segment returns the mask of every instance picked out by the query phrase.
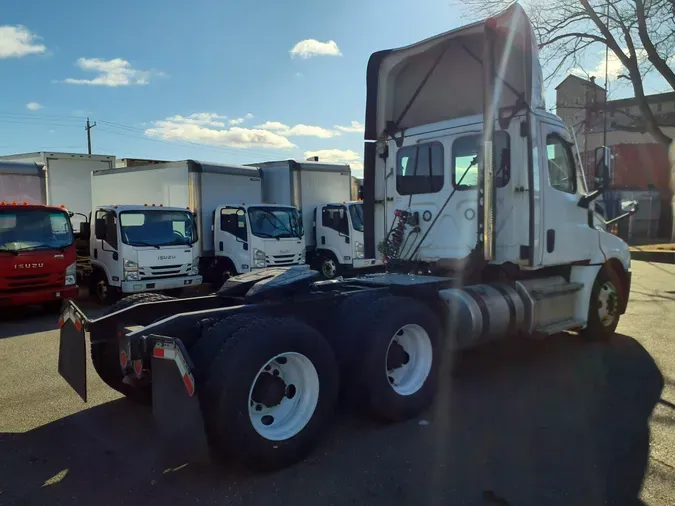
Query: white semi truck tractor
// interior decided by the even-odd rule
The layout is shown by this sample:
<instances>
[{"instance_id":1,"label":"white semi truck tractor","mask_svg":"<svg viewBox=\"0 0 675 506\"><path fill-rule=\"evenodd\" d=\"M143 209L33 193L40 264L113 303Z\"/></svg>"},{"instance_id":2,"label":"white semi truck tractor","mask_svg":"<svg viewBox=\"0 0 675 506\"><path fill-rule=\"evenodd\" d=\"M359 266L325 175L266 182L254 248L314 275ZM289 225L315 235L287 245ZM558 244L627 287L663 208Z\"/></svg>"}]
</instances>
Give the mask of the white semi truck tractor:
<instances>
[{"instance_id":1,"label":"white semi truck tractor","mask_svg":"<svg viewBox=\"0 0 675 506\"><path fill-rule=\"evenodd\" d=\"M593 201L602 191L587 193L562 120L546 112L541 94L541 73L533 31L524 11L517 3L499 15L405 47L373 54L368 64L364 193L364 255L384 255L387 273L321 281L318 272L302 267L271 269L230 278L215 295L159 301L151 297L122 300L111 314L92 320L71 301L63 311L59 371L77 393L86 399L85 332L89 332L92 347L108 347L106 382L126 395L152 400L158 431L174 449L179 443L194 451L209 442L217 453L258 469L286 466L305 457L334 418L339 386L368 414L394 422L412 418L430 406L457 353L516 334L553 340L560 331L574 331L582 341L610 340L628 303L631 281L629 248L622 240L593 225Z\"/></svg>"}]
</instances>

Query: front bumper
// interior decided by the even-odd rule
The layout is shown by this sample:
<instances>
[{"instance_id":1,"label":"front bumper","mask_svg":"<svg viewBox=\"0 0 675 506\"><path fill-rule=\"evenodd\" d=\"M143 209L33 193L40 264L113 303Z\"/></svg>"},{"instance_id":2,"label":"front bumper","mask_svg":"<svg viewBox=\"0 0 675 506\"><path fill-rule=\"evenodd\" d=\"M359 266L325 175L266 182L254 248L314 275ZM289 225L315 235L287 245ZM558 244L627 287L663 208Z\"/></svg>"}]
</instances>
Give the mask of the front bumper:
<instances>
[{"instance_id":1,"label":"front bumper","mask_svg":"<svg viewBox=\"0 0 675 506\"><path fill-rule=\"evenodd\" d=\"M79 295L79 287L76 285L58 288L51 287L39 290L34 290L23 292L18 291L15 293L6 293L0 294L0 306L21 306L44 303L59 300L75 298Z\"/></svg>"},{"instance_id":2,"label":"front bumper","mask_svg":"<svg viewBox=\"0 0 675 506\"><path fill-rule=\"evenodd\" d=\"M365 268L378 266L383 264L381 260L371 258L367 259L353 259L353 269L361 269Z\"/></svg>"},{"instance_id":3,"label":"front bumper","mask_svg":"<svg viewBox=\"0 0 675 506\"><path fill-rule=\"evenodd\" d=\"M123 293L136 293L148 291L167 290L182 288L199 285L202 283L202 275L193 275L187 276L164 278L158 278L149 280L129 281L122 282L121 289Z\"/></svg>"}]
</instances>

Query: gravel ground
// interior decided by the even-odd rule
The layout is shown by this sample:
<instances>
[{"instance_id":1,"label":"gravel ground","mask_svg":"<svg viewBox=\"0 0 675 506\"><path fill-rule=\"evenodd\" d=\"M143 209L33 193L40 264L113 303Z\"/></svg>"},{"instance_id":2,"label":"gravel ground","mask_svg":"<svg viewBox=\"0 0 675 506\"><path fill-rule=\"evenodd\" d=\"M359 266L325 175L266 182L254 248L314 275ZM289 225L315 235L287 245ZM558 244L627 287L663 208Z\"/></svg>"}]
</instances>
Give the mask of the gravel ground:
<instances>
[{"instance_id":1,"label":"gravel ground","mask_svg":"<svg viewBox=\"0 0 675 506\"><path fill-rule=\"evenodd\" d=\"M649 505L675 504L675 353L672 336L675 322L675 266L634 262L632 300L615 339L609 343L583 343L577 336L563 335L544 341L492 346L467 354L461 377L446 381L434 407L421 417L402 424L383 426L342 409L319 447L301 464L270 474L250 474L228 464L168 466L154 435L151 411L125 400L105 386L88 367L90 402L84 405L57 374L58 335L55 329L56 315L25 312L0 321L0 505L127 505L165 502L174 505L217 504L250 505L457 505L564 506L636 504L638 494Z\"/></svg>"}]
</instances>

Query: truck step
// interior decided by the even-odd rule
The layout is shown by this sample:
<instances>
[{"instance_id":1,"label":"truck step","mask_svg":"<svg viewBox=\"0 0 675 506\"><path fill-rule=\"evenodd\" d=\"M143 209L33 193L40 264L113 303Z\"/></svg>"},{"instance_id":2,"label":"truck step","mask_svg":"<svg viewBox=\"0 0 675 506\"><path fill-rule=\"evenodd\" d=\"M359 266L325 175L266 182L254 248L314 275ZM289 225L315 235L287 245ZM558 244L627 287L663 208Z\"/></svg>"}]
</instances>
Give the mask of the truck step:
<instances>
[{"instance_id":1,"label":"truck step","mask_svg":"<svg viewBox=\"0 0 675 506\"><path fill-rule=\"evenodd\" d=\"M544 286L539 286L532 289L530 293L535 300L539 300L550 297L554 297L567 294L571 294L579 291L585 286L581 283L573 282L567 283Z\"/></svg>"},{"instance_id":2,"label":"truck step","mask_svg":"<svg viewBox=\"0 0 675 506\"><path fill-rule=\"evenodd\" d=\"M540 328L535 329L535 335L538 334L542 336L546 336L551 335L568 330L579 328L586 324L584 321L573 319L568 319L561 321L552 323L547 325Z\"/></svg>"}]
</instances>

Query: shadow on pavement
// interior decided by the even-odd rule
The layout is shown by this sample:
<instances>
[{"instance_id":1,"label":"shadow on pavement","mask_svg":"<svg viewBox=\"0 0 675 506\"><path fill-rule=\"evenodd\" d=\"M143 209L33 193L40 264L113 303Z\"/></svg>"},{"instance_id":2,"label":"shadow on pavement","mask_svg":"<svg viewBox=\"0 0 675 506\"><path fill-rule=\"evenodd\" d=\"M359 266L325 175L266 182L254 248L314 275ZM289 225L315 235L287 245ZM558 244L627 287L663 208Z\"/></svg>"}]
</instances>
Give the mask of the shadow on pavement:
<instances>
[{"instance_id":1,"label":"shadow on pavement","mask_svg":"<svg viewBox=\"0 0 675 506\"><path fill-rule=\"evenodd\" d=\"M275 473L257 475L221 465L166 468L153 435L151 411L123 399L95 407L26 433L0 435L0 504L40 505L45 504L91 505L161 503L176 505L214 504L277 505L475 505L546 506L639 504L637 500L649 457L649 418L663 388L663 379L652 357L634 339L620 334L609 343L583 343L577 336L563 335L543 342L529 342L528 347L512 344L489 347L466 356L462 378L445 380L435 407L420 418L401 424L384 426L342 411L320 445L305 462Z\"/></svg>"},{"instance_id":2,"label":"shadow on pavement","mask_svg":"<svg viewBox=\"0 0 675 506\"><path fill-rule=\"evenodd\" d=\"M59 317L59 313L58 309L48 310L38 305L32 306L5 308L0 309L0 339L35 333L44 332L56 329Z\"/></svg>"}]
</instances>

